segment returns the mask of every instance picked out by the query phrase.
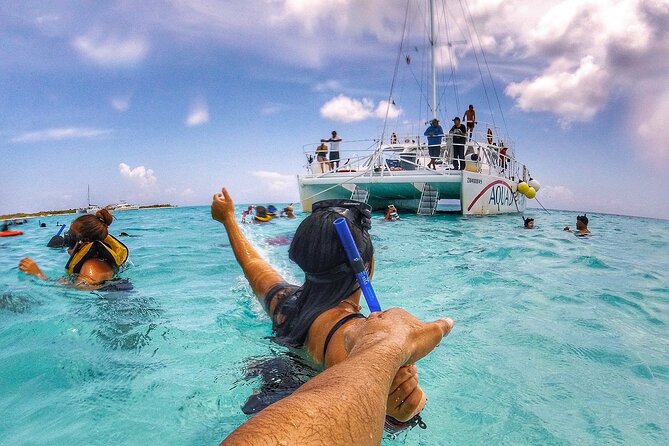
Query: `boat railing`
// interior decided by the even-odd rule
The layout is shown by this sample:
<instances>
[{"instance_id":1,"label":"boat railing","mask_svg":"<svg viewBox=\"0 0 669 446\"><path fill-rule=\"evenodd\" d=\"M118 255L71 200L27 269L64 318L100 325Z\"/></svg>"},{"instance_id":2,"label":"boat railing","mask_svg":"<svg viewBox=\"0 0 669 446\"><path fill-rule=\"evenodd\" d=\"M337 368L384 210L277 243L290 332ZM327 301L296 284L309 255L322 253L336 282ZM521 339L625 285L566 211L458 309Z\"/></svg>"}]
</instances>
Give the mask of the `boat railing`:
<instances>
[{"instance_id":1,"label":"boat railing","mask_svg":"<svg viewBox=\"0 0 669 446\"><path fill-rule=\"evenodd\" d=\"M454 167L454 161L462 161L463 169L511 179L523 178L520 172L524 172L524 165L516 161L512 151L501 142L498 146L496 141L489 143L487 138L480 142L473 138L465 143L465 160L459 160L454 157L452 135L447 134L442 138L440 156L436 158L437 169L427 168L430 160L427 143L422 141L418 135L401 135L393 136L389 143L383 143L379 140L364 140L342 141L339 147L339 159L331 159L330 152L324 161L319 161L316 149L321 143L304 144L303 149L307 161L306 168L309 174L316 177L337 175L376 176L416 174L429 174L449 175L460 172Z\"/></svg>"}]
</instances>

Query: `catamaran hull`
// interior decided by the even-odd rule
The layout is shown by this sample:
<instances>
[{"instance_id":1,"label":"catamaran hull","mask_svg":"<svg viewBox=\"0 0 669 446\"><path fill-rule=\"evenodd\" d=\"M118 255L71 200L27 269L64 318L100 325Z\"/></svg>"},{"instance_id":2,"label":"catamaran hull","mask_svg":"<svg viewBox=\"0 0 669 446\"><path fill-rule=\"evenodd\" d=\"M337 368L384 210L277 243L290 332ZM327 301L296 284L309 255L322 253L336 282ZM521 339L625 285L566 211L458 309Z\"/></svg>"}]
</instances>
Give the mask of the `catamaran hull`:
<instances>
[{"instance_id":1,"label":"catamaran hull","mask_svg":"<svg viewBox=\"0 0 669 446\"><path fill-rule=\"evenodd\" d=\"M526 197L516 192L516 182L499 176L493 176L474 172L462 171L451 172L447 174L433 174L421 170L421 174L397 175L359 176L336 174L329 176L298 176L298 181L301 203L304 211L310 212L313 203L320 200L337 198L348 199L355 198L356 190L366 192L367 197L366 201L376 210L384 209L391 203L400 208L414 211L418 210L425 185L429 185L437 191L439 199L459 200L461 204L461 212L465 215L488 215L524 212L526 205Z\"/></svg>"}]
</instances>

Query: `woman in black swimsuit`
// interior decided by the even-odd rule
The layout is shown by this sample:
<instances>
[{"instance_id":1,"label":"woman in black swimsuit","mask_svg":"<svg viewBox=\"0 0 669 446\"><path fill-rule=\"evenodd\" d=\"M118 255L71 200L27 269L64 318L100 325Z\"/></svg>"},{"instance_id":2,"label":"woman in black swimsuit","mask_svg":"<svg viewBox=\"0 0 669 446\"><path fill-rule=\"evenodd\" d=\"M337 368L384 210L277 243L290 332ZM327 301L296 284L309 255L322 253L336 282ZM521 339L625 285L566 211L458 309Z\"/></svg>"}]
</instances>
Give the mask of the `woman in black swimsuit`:
<instances>
[{"instance_id":1,"label":"woman in black swimsuit","mask_svg":"<svg viewBox=\"0 0 669 446\"><path fill-rule=\"evenodd\" d=\"M211 208L212 217L225 226L234 254L255 294L272 319L276 342L296 348L305 349L316 363L328 367L344 360L348 355L345 343L346 332L365 322L359 303L361 293L333 225L336 218L345 217L370 276L374 270L373 249L369 233L371 212L369 205L351 200L326 200L314 204L311 214L300 224L290 245L289 256L305 273L305 283L300 286L288 284L278 272L259 255L241 231L235 220L234 203L224 187L221 193L215 194ZM426 397L419 385L415 364L401 368L394 379L387 401L387 425L402 427L421 423L418 414L426 403Z\"/></svg>"}]
</instances>

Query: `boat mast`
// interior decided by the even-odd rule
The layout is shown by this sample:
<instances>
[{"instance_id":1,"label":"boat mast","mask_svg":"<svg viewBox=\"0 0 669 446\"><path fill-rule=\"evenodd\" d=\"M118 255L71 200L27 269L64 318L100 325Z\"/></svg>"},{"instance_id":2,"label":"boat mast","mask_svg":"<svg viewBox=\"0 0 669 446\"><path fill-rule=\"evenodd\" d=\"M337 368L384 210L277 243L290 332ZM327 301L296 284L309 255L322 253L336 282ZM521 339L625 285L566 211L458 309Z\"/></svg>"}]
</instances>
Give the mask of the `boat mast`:
<instances>
[{"instance_id":1,"label":"boat mast","mask_svg":"<svg viewBox=\"0 0 669 446\"><path fill-rule=\"evenodd\" d=\"M437 111L436 94L436 65L435 61L436 47L436 20L434 12L434 0L430 0L430 34L431 56L431 71L432 103L432 119L436 118Z\"/></svg>"}]
</instances>

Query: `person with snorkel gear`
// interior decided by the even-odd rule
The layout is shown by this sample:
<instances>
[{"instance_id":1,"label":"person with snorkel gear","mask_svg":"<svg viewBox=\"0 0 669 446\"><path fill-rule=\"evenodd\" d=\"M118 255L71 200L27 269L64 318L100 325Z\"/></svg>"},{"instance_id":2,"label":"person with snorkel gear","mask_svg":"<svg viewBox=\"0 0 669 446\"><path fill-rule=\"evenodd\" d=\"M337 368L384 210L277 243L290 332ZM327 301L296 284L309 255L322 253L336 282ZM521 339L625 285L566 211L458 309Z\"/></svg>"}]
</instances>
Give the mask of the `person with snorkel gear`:
<instances>
[{"instance_id":1,"label":"person with snorkel gear","mask_svg":"<svg viewBox=\"0 0 669 446\"><path fill-rule=\"evenodd\" d=\"M367 324L368 320L360 312L361 289L334 226L336 220L343 217L350 229L354 241L360 252L361 263L371 277L374 272L373 248L369 230L371 226L371 206L352 200L324 200L312 204L312 213L300 223L290 244L289 256L304 272L306 281L300 286L287 283L281 274L261 256L247 239L234 218L234 203L224 187L221 192L214 195L211 207L212 218L224 225L234 254L256 297L271 318L275 342L293 348L305 350L316 363L327 368L344 361L349 355L346 342L346 336ZM386 427L392 431L424 424L418 415L426 403L426 396L418 384L416 365L407 364L398 369L386 399Z\"/></svg>"},{"instance_id":2,"label":"person with snorkel gear","mask_svg":"<svg viewBox=\"0 0 669 446\"><path fill-rule=\"evenodd\" d=\"M65 267L67 274L73 277L74 286L86 289L96 289L106 281L112 279L126 261L128 257L128 249L124 244L109 234L108 229L114 219L108 209L102 209L94 215L88 214L75 219L70 226L64 237L64 242L70 257ZM29 275L33 275L41 279L48 280L36 263L31 259L27 257L20 261L19 269Z\"/></svg>"}]
</instances>

